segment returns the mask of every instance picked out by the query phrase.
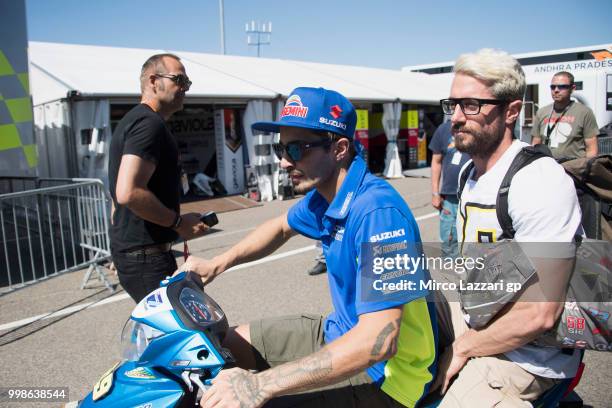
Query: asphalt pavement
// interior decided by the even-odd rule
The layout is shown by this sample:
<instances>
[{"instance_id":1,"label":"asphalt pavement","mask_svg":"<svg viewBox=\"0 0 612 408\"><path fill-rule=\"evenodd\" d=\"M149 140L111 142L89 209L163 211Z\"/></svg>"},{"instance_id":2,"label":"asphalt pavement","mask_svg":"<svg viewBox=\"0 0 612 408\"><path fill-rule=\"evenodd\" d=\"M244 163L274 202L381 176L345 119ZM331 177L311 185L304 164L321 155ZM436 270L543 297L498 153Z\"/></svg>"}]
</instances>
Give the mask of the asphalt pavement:
<instances>
[{"instance_id":1,"label":"asphalt pavement","mask_svg":"<svg viewBox=\"0 0 612 408\"><path fill-rule=\"evenodd\" d=\"M133 301L119 288L113 295L97 280L90 281L87 289L78 289L85 271L79 271L52 278L0 296L0 387L68 387L70 401L83 398L102 374L119 359L119 334L134 305ZM331 310L326 274L309 277L306 272L313 264L315 255L314 242L298 235L262 262L224 273L207 286L207 292L223 307L231 325L245 323L258 318L303 312L325 314ZM210 257L223 252L251 232L262 222L286 211L296 200L266 202L263 206L219 214L219 224L211 234L190 242L190 251L198 256ZM612 353L587 352L585 357L586 371L577 390L587 405L595 407L612 407L609 379L612 373ZM418 221L423 242L437 242L439 221L430 204L429 180L425 178L407 178L390 181L407 201ZM5 406L26 407L59 406L59 403L11 403ZM175 247L177 257L182 250L182 244ZM109 277L116 283L116 278L109 272Z\"/></svg>"}]
</instances>

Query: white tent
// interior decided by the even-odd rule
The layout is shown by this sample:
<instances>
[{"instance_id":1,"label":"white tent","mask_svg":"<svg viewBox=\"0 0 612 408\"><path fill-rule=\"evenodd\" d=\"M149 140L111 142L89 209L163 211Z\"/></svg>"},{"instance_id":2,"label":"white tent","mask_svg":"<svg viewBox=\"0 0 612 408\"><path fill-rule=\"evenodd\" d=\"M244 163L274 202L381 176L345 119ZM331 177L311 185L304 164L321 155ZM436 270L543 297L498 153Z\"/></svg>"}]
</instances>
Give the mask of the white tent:
<instances>
[{"instance_id":1,"label":"white tent","mask_svg":"<svg viewBox=\"0 0 612 408\"><path fill-rule=\"evenodd\" d=\"M167 52L166 50L152 49L137 49L33 42L29 42L29 54L32 71L32 93L35 105L59 99L65 98L68 91L77 91L82 96L87 97L140 96L139 72L144 61L153 54ZM249 83L249 81L238 78L226 73L184 60L184 64L193 84L188 94L191 97L211 98L268 99L276 97L275 93Z\"/></svg>"},{"instance_id":2,"label":"white tent","mask_svg":"<svg viewBox=\"0 0 612 408\"><path fill-rule=\"evenodd\" d=\"M296 86L319 86L339 91L352 101L377 102L401 101L407 103L435 104L449 93L445 82L426 74L384 69L285 60L150 49L139 49L36 42L30 42L29 47L34 105L65 98L68 91L78 91L80 95L93 97L114 96L136 96L140 94L138 75L143 62L154 53L171 52L181 57L193 84L188 94L189 97L251 100L256 99L273 99L280 95L285 96Z\"/></svg>"},{"instance_id":3,"label":"white tent","mask_svg":"<svg viewBox=\"0 0 612 408\"><path fill-rule=\"evenodd\" d=\"M108 112L108 101L135 102L140 95L139 73L143 62L150 56L157 53L170 52L180 56L193 83L185 102L224 104L247 104L252 101L270 101L274 107L294 88L300 86L323 87L339 91L355 103L388 103L435 104L448 93L447 82L426 74L392 70L276 59L233 56L155 49L141 49L35 42L29 42L31 90L35 108L36 126L39 136L48 134L57 136L58 132L45 132L60 122L73 130L95 128L100 135L110 138L109 120L99 120L94 123L69 123L91 115L75 115L69 96L96 101L104 106L88 106L94 112ZM97 144L86 149L91 155L87 167L89 173L80 175L105 179L105 159L101 149L104 138L91 139ZM389 150L388 164L395 168L399 166L397 152ZM250 163L259 163L263 158L250 157ZM244 121L244 129L250 128L250 123ZM248 149L250 156L254 150L251 145ZM53 114L63 116L60 121ZM262 160L269 165L269 158ZM250 129L244 134L251 135ZM98 160L97 165L90 160ZM47 145L53 142L47 139ZM253 118L259 115L248 115Z\"/></svg>"},{"instance_id":4,"label":"white tent","mask_svg":"<svg viewBox=\"0 0 612 408\"><path fill-rule=\"evenodd\" d=\"M386 102L397 101L414 104L438 104L440 99L447 97L448 93L448 88L445 81L440 80L431 75L419 73L398 71L394 70L364 67L304 62L297 63L320 73L333 77L387 96L379 98L379 102ZM369 101L376 100L372 97L366 97L365 93L350 96L347 92L346 96L350 99L356 101L362 100ZM342 93L341 89L336 90Z\"/></svg>"}]
</instances>

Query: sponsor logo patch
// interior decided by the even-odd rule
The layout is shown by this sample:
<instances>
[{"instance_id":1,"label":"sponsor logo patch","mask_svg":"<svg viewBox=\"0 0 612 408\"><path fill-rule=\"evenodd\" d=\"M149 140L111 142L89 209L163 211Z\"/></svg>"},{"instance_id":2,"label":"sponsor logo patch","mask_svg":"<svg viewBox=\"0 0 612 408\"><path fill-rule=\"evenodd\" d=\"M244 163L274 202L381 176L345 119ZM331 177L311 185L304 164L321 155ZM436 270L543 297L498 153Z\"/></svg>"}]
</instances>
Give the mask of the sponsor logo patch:
<instances>
[{"instance_id":1,"label":"sponsor logo patch","mask_svg":"<svg viewBox=\"0 0 612 408\"><path fill-rule=\"evenodd\" d=\"M353 192L349 192L346 197L344 201L340 211L340 215L343 216L346 212L351 201L353 196Z\"/></svg>"},{"instance_id":2,"label":"sponsor logo patch","mask_svg":"<svg viewBox=\"0 0 612 408\"><path fill-rule=\"evenodd\" d=\"M408 248L406 241L384 245L376 245L372 246L373 254L375 256L380 256L405 250Z\"/></svg>"},{"instance_id":3,"label":"sponsor logo patch","mask_svg":"<svg viewBox=\"0 0 612 408\"><path fill-rule=\"evenodd\" d=\"M320 123L324 124L338 128L345 130L346 130L347 126L346 124L335 120L331 120L327 118L323 117L320 117L319 120Z\"/></svg>"},{"instance_id":4,"label":"sponsor logo patch","mask_svg":"<svg viewBox=\"0 0 612 408\"><path fill-rule=\"evenodd\" d=\"M281 113L281 117L290 116L305 118L308 112L308 107L303 106L301 99L298 95L291 95L287 100L285 105Z\"/></svg>"},{"instance_id":5,"label":"sponsor logo patch","mask_svg":"<svg viewBox=\"0 0 612 408\"><path fill-rule=\"evenodd\" d=\"M132 378L141 379L153 379L157 378L153 374L148 368L144 367L139 367L132 370L125 372L125 376Z\"/></svg>"},{"instance_id":6,"label":"sponsor logo patch","mask_svg":"<svg viewBox=\"0 0 612 408\"><path fill-rule=\"evenodd\" d=\"M343 111L342 110L339 106L340 105L334 105L331 109L330 114L334 119L338 119Z\"/></svg>"},{"instance_id":7,"label":"sponsor logo patch","mask_svg":"<svg viewBox=\"0 0 612 408\"><path fill-rule=\"evenodd\" d=\"M566 323L569 333L574 334L578 334L582 335L584 333L585 325L585 319L583 318L576 317L572 316L568 316L566 319Z\"/></svg>"},{"instance_id":8,"label":"sponsor logo patch","mask_svg":"<svg viewBox=\"0 0 612 408\"><path fill-rule=\"evenodd\" d=\"M369 238L370 242L377 242L382 241L388 239L400 237L405 235L405 231L403 228L397 230L384 232L377 234L374 235Z\"/></svg>"},{"instance_id":9,"label":"sponsor logo patch","mask_svg":"<svg viewBox=\"0 0 612 408\"><path fill-rule=\"evenodd\" d=\"M162 298L159 292L158 292L151 295L146 298L146 307L149 308L154 308L162 304L163 302Z\"/></svg>"},{"instance_id":10,"label":"sponsor logo patch","mask_svg":"<svg viewBox=\"0 0 612 408\"><path fill-rule=\"evenodd\" d=\"M335 240L340 242L343 240L343 236L345 231L345 228L340 226L334 226L334 230L332 235Z\"/></svg>"}]
</instances>

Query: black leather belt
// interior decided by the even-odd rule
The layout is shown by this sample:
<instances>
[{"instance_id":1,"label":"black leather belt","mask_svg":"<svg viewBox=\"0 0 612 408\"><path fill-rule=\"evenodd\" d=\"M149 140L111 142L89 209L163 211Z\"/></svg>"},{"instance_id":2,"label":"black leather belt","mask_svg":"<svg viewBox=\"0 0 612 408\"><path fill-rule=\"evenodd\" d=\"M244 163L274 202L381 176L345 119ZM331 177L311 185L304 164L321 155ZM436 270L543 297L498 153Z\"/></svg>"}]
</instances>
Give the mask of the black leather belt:
<instances>
[{"instance_id":1,"label":"black leather belt","mask_svg":"<svg viewBox=\"0 0 612 408\"><path fill-rule=\"evenodd\" d=\"M163 243L161 244L155 244L130 250L123 252L127 255L153 255L168 252L172 249L172 243Z\"/></svg>"}]
</instances>

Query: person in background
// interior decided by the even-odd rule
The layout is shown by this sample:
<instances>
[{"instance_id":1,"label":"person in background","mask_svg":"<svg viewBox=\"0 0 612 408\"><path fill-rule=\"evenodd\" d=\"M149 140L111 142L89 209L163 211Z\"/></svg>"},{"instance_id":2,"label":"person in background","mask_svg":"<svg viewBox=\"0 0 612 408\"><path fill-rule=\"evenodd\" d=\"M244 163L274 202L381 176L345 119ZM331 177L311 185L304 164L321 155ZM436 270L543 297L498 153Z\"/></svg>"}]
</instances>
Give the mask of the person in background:
<instances>
[{"instance_id":1,"label":"person in background","mask_svg":"<svg viewBox=\"0 0 612 408\"><path fill-rule=\"evenodd\" d=\"M324 255L321 242L317 240L316 245L317 254L315 258L315 264L306 272L310 275L313 276L321 274L327 272L327 267L325 259L325 255Z\"/></svg>"},{"instance_id":2,"label":"person in background","mask_svg":"<svg viewBox=\"0 0 612 408\"><path fill-rule=\"evenodd\" d=\"M459 171L469 159L469 155L456 150L454 137L451 131L451 122L447 121L437 128L429 144L429 148L432 152L431 172L432 206L440 212L439 231L441 243L441 256L455 258L459 256L456 223L458 201L457 192Z\"/></svg>"},{"instance_id":3,"label":"person in background","mask_svg":"<svg viewBox=\"0 0 612 408\"><path fill-rule=\"evenodd\" d=\"M595 117L591 109L580 103L570 98L576 87L573 74L562 70L554 75L550 84L551 94L554 103L539 109L533 121L532 140L533 145L544 143L550 148L553 155L556 159L567 158L590 158L598 155L598 145L597 136L599 132Z\"/></svg>"},{"instance_id":4,"label":"person in background","mask_svg":"<svg viewBox=\"0 0 612 408\"><path fill-rule=\"evenodd\" d=\"M129 111L117 125L110 145L108 174L112 201L111 225L109 230L112 260L117 270L119 282L136 303L159 286L160 281L174 272L178 266L171 250L172 244L179 236L186 240L203 234L208 228L201 222L198 213L180 214L180 203L181 175L177 142L165 123L172 114L182 109L185 92L189 90L191 83L179 58L171 54L159 54L151 57L143 64L140 77L141 91L141 103Z\"/></svg>"}]
</instances>

